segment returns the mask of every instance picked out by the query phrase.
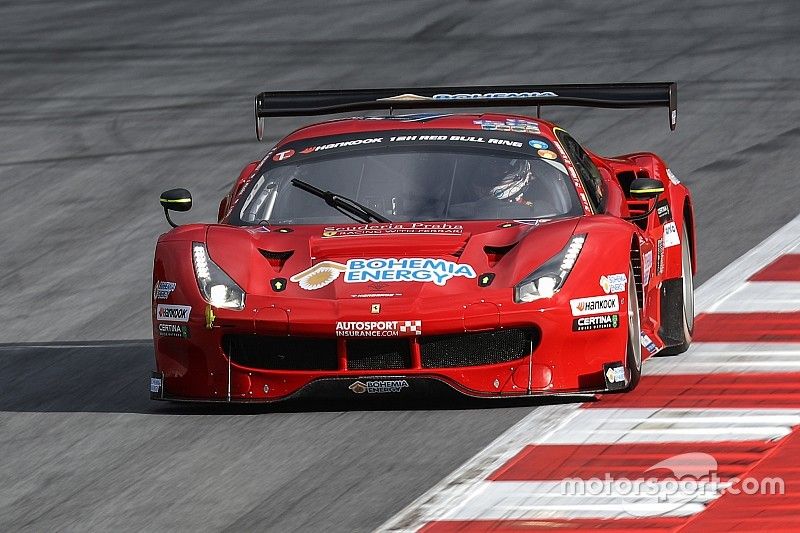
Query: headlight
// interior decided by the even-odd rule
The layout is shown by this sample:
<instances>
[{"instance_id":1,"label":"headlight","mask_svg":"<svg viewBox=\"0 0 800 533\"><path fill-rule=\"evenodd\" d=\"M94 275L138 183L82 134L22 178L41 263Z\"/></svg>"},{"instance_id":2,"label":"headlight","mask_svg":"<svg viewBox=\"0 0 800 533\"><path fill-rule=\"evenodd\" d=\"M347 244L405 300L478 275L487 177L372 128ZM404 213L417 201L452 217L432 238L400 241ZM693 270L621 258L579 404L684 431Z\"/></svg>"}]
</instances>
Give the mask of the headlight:
<instances>
[{"instance_id":1,"label":"headlight","mask_svg":"<svg viewBox=\"0 0 800 533\"><path fill-rule=\"evenodd\" d=\"M222 269L211 260L203 243L195 242L193 246L193 266L200 291L206 301L215 307L242 310L244 306L245 293Z\"/></svg>"},{"instance_id":2,"label":"headlight","mask_svg":"<svg viewBox=\"0 0 800 533\"><path fill-rule=\"evenodd\" d=\"M586 239L586 234L573 236L567 246L531 274L527 276L514 287L514 299L516 303L524 303L543 298L550 298L562 287L575 264Z\"/></svg>"}]
</instances>

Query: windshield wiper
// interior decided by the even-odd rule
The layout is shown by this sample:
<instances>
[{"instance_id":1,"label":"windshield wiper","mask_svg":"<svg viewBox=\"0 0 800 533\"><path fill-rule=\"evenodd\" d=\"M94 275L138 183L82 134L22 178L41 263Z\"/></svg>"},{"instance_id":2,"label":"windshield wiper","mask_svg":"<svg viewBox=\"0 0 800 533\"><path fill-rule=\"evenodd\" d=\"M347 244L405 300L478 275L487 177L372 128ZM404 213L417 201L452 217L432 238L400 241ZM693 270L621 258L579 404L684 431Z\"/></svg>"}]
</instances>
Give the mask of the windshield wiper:
<instances>
[{"instance_id":1,"label":"windshield wiper","mask_svg":"<svg viewBox=\"0 0 800 533\"><path fill-rule=\"evenodd\" d=\"M366 206L358 202L347 197L336 194L329 191L323 191L304 181L295 178L290 181L292 185L311 194L322 198L326 204L336 209L357 222L362 222L367 223L373 220L378 222L389 223L391 220Z\"/></svg>"}]
</instances>

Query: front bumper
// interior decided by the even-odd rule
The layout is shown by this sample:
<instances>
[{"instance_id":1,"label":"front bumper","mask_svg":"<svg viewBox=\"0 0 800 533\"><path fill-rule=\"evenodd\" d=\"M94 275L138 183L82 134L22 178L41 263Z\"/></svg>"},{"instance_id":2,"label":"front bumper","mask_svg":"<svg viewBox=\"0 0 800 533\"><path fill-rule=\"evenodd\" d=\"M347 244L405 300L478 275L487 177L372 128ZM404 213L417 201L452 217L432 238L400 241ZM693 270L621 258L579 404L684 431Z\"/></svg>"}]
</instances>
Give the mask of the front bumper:
<instances>
[{"instance_id":1,"label":"front bumper","mask_svg":"<svg viewBox=\"0 0 800 533\"><path fill-rule=\"evenodd\" d=\"M408 356L392 359L385 368L353 364L350 345L363 339L335 337L335 321L324 323L319 316L335 316L337 320L364 319L364 312L356 314L340 306L330 310L314 307L313 302L296 301L282 305L250 303L254 309L240 312L214 308L214 324L209 324L204 306L194 306L184 336L159 334L158 323L154 324L156 368L161 385L155 399L234 402L268 402L321 391L369 397L378 394L411 394L430 385L452 389L467 396L486 397L540 396L562 394L588 394L610 390L603 374L605 367L625 362L627 327L623 313L618 328L593 331L573 331L573 320L568 302L555 298L545 307L513 304L507 296L478 301L421 303L411 310L393 312L389 305L384 305L381 320L420 319L423 329L418 336L413 332L391 338L409 344ZM461 366L434 367L427 363L420 347L428 338L464 336L467 343L483 335L510 331L533 331L529 348L513 357L498 358L489 352L484 360L472 360ZM257 354L242 358L232 353L227 341L232 337L258 339L320 340L336 353L324 364L299 368L290 364L257 363ZM394 387L368 386L367 381L386 382L405 380L407 386ZM315 349L307 346L295 352L298 358Z\"/></svg>"}]
</instances>

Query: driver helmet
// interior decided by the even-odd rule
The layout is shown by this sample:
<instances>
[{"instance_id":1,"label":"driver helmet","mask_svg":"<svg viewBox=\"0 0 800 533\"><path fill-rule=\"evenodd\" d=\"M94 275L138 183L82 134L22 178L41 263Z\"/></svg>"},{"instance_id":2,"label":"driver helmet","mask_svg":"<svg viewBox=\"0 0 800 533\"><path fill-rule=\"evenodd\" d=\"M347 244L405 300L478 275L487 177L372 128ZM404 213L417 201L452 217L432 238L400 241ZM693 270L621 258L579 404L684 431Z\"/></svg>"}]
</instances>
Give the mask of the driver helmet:
<instances>
[{"instance_id":1,"label":"driver helmet","mask_svg":"<svg viewBox=\"0 0 800 533\"><path fill-rule=\"evenodd\" d=\"M490 194L497 199L511 202L516 201L520 201L534 178L530 161L523 159L513 159L508 161L503 170L501 175L497 177L496 185L490 189Z\"/></svg>"}]
</instances>

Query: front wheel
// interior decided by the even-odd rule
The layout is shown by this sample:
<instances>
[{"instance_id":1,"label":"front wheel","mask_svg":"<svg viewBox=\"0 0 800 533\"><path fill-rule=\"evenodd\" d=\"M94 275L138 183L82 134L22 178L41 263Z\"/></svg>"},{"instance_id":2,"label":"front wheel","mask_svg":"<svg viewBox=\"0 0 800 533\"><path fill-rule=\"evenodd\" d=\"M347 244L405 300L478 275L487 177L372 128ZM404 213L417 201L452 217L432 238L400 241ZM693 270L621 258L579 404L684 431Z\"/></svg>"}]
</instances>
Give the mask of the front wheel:
<instances>
[{"instance_id":1,"label":"front wheel","mask_svg":"<svg viewBox=\"0 0 800 533\"><path fill-rule=\"evenodd\" d=\"M641 331L639 307L632 266L630 267L628 278L627 316L628 328L628 337L626 359L626 363L628 378L628 384L625 390L630 392L637 386L641 376L642 359L641 348Z\"/></svg>"},{"instance_id":2,"label":"front wheel","mask_svg":"<svg viewBox=\"0 0 800 533\"><path fill-rule=\"evenodd\" d=\"M676 355L687 351L691 343L694 326L694 294L691 249L686 227L686 221L684 221L681 246L682 258L682 277L678 280L670 280L664 284L663 304L662 309L666 308L666 313L662 313L664 317L664 321L662 338L669 343L658 355Z\"/></svg>"}]
</instances>

